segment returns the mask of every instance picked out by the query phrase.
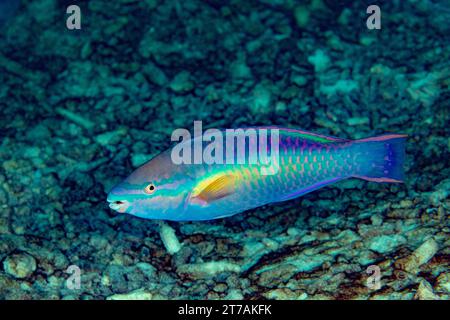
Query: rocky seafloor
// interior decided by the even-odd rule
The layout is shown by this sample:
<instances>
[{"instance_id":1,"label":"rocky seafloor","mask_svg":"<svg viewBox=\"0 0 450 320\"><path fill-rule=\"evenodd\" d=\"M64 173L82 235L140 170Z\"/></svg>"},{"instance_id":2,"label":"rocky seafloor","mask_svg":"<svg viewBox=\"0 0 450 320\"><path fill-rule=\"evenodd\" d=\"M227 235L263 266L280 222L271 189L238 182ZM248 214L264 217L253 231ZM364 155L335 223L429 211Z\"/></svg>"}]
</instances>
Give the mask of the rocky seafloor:
<instances>
[{"instance_id":1,"label":"rocky seafloor","mask_svg":"<svg viewBox=\"0 0 450 320\"><path fill-rule=\"evenodd\" d=\"M366 1L275 0L225 1L100 0L76 1L82 11L81 30L66 29L66 8L73 1L39 0L8 1L0 16L0 299L450 299L450 90L450 8L446 1L378 1L382 11L382 30L367 30ZM171 132L177 128L192 128L192 121L202 119L205 127L228 128L271 124L353 139L389 132L408 134L405 184L380 184L354 180L345 181L291 201L259 208L228 218L214 221L173 223L145 220L111 211L106 202L106 192L135 168L169 146ZM369 280L380 271L377 286Z\"/></svg>"}]
</instances>

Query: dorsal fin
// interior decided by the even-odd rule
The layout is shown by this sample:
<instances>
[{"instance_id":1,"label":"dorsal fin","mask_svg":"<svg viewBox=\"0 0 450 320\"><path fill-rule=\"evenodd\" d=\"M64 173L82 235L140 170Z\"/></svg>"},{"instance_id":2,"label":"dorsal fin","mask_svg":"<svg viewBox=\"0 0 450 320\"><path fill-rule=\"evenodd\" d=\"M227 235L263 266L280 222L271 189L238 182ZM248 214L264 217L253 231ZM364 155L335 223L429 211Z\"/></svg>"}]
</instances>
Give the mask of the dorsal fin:
<instances>
[{"instance_id":1,"label":"dorsal fin","mask_svg":"<svg viewBox=\"0 0 450 320\"><path fill-rule=\"evenodd\" d=\"M249 129L253 129L257 130L264 129L269 130L278 129L281 134L291 135L293 137L299 137L304 139L308 139L313 141L321 143L342 142L347 142L351 140L347 139L344 139L332 136L329 136L321 134L314 133L302 130L296 129L288 128L273 126L262 126L260 127L254 127L240 128L244 130Z\"/></svg>"},{"instance_id":2,"label":"dorsal fin","mask_svg":"<svg viewBox=\"0 0 450 320\"><path fill-rule=\"evenodd\" d=\"M284 128L279 128L280 132L284 132L288 134L292 134L294 136L299 136L303 138L312 140L318 142L322 143L337 142L342 142L349 141L351 140L339 138L337 137L324 135L310 132L296 129ZM272 128L270 129L276 129L276 127Z\"/></svg>"}]
</instances>

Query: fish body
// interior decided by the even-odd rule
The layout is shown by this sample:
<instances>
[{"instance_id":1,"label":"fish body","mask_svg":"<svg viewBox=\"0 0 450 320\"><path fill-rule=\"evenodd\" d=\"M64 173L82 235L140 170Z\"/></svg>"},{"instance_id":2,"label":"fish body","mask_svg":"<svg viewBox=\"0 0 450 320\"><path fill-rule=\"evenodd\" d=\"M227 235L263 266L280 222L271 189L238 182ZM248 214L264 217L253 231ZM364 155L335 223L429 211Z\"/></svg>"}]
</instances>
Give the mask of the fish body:
<instances>
[{"instance_id":1,"label":"fish body","mask_svg":"<svg viewBox=\"0 0 450 320\"><path fill-rule=\"evenodd\" d=\"M237 157L234 153L234 163L205 163L175 164L173 160L173 149L167 150L140 167L122 182L112 189L108 196L111 209L144 218L183 221L208 220L226 217L267 204L289 200L344 179L353 178L361 178L369 181L397 183L403 180L404 147L406 136L393 134L358 140L348 140L325 136L299 130L276 128L278 134L277 153L278 157L276 170L272 167L267 170L267 163L251 163L252 151L251 142L242 147L246 150L244 162L238 163ZM274 154L276 144L268 143L267 150L269 157ZM223 139L223 158L225 161L228 146ZM266 128L254 128L257 135ZM195 144L195 138L182 143ZM201 146L205 147L207 143L203 141ZM239 149L239 145L234 148L234 152Z\"/></svg>"}]
</instances>

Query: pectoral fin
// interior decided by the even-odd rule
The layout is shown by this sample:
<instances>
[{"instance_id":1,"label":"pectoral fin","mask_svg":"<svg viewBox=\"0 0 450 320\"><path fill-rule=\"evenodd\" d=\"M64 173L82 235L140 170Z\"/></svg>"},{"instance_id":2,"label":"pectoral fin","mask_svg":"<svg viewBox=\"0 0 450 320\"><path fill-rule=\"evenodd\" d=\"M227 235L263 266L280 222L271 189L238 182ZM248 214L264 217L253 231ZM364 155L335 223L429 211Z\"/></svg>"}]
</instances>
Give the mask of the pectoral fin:
<instances>
[{"instance_id":1,"label":"pectoral fin","mask_svg":"<svg viewBox=\"0 0 450 320\"><path fill-rule=\"evenodd\" d=\"M205 180L200 182L198 186L193 190L191 197L194 201L195 200L200 203L207 204L227 196L234 193L236 189L236 179L234 175L228 174L221 174L223 175L214 176Z\"/></svg>"}]
</instances>

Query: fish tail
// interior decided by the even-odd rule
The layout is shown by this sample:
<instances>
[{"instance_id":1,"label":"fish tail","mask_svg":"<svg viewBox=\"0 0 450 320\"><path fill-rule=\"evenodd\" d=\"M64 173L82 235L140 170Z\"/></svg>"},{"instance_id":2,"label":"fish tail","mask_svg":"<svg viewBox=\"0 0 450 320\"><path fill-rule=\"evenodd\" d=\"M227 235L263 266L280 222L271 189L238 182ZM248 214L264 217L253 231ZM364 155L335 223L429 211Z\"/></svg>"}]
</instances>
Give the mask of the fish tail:
<instances>
[{"instance_id":1,"label":"fish tail","mask_svg":"<svg viewBox=\"0 0 450 320\"><path fill-rule=\"evenodd\" d=\"M402 183L404 179L404 171L403 167L405 156L405 143L407 135L391 134L352 141L356 152L361 155L357 158L358 166L358 172L353 177L376 182Z\"/></svg>"}]
</instances>

